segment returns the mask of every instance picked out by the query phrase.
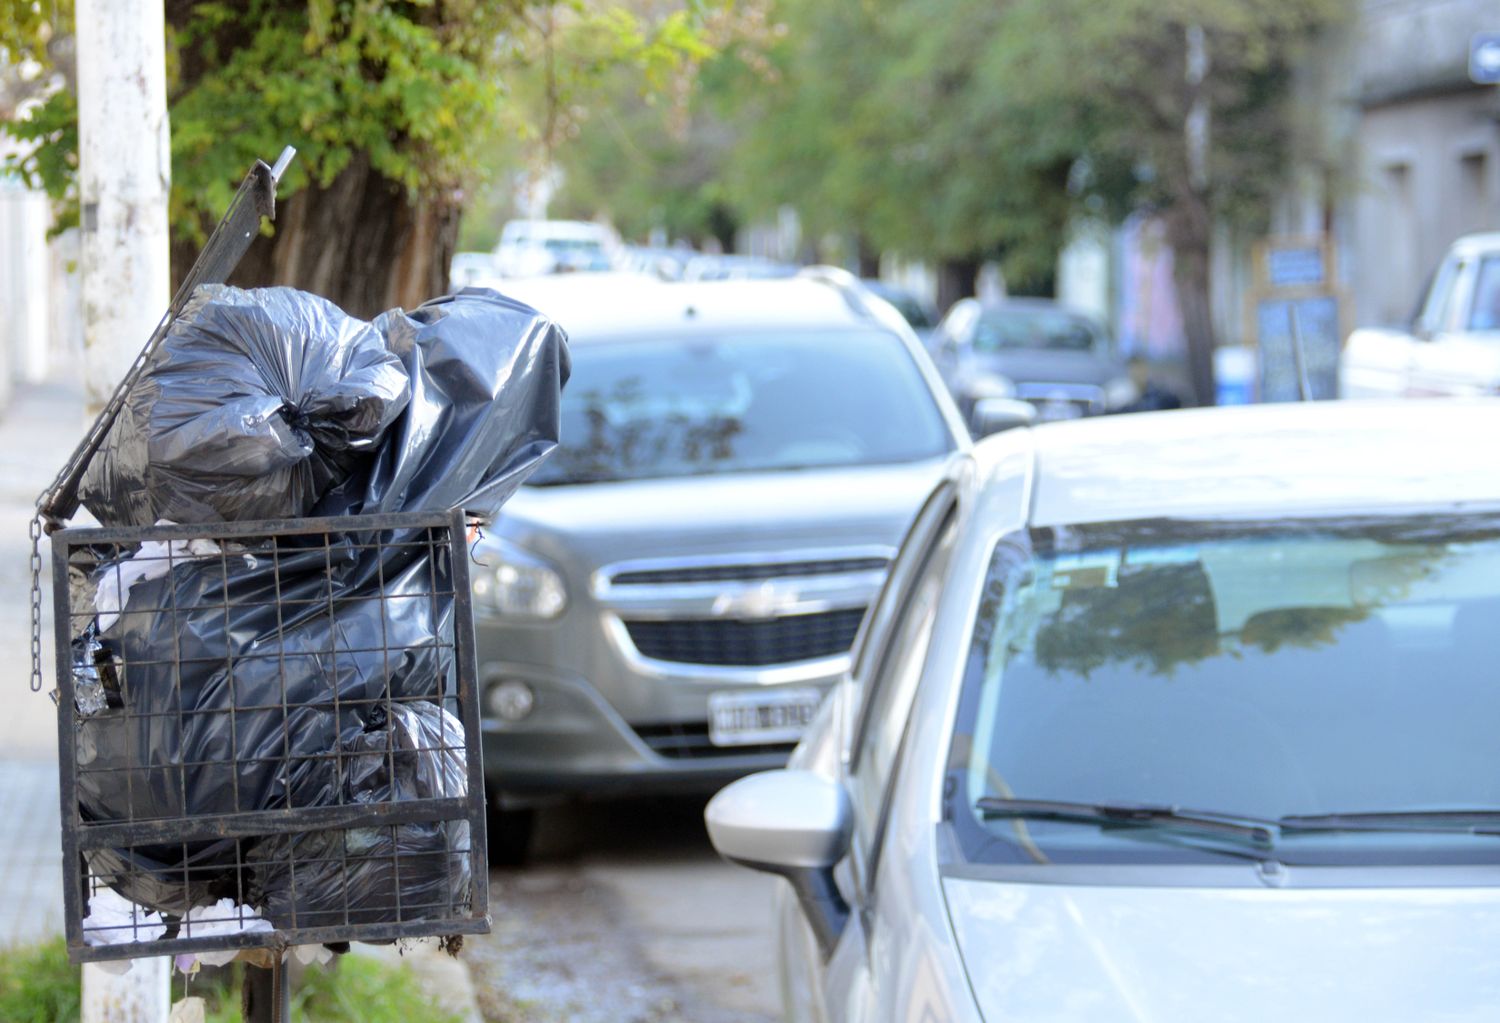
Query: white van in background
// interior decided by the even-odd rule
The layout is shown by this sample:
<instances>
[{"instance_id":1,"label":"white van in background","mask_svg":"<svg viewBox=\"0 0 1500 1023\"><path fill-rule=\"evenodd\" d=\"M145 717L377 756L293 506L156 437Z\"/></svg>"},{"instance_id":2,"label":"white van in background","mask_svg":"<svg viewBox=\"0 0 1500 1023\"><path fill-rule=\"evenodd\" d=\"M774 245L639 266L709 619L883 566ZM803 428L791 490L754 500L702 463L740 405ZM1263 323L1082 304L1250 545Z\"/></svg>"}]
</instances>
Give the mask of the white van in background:
<instances>
[{"instance_id":1,"label":"white van in background","mask_svg":"<svg viewBox=\"0 0 1500 1023\"><path fill-rule=\"evenodd\" d=\"M606 270L611 268L619 248L619 238L612 229L604 225L590 222L565 220L513 220L506 223L495 253L496 268L501 277L529 277L557 272Z\"/></svg>"}]
</instances>

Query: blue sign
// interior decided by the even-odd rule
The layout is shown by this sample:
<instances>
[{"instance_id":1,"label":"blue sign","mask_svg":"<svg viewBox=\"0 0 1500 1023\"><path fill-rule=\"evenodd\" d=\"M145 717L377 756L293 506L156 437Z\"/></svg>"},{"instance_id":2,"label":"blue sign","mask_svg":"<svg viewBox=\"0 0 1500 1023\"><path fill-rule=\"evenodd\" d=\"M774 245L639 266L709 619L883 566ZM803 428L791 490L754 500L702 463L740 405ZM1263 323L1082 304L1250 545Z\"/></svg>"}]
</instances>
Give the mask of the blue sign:
<instances>
[{"instance_id":1,"label":"blue sign","mask_svg":"<svg viewBox=\"0 0 1500 1023\"><path fill-rule=\"evenodd\" d=\"M1500 84L1500 32L1485 32L1476 34L1471 41L1469 68L1470 77L1477 84Z\"/></svg>"}]
</instances>

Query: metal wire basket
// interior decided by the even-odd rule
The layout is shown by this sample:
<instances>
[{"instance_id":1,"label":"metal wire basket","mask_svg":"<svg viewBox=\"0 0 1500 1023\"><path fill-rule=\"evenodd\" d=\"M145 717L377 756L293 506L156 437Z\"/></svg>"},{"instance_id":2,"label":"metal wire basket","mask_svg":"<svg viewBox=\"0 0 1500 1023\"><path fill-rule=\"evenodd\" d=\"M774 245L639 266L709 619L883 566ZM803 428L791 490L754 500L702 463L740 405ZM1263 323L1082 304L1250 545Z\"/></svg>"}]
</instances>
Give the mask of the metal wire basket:
<instances>
[{"instance_id":1,"label":"metal wire basket","mask_svg":"<svg viewBox=\"0 0 1500 1023\"><path fill-rule=\"evenodd\" d=\"M476 933L488 931L483 775L465 519L461 511L146 528L69 528L52 533L66 938L73 961Z\"/></svg>"}]
</instances>

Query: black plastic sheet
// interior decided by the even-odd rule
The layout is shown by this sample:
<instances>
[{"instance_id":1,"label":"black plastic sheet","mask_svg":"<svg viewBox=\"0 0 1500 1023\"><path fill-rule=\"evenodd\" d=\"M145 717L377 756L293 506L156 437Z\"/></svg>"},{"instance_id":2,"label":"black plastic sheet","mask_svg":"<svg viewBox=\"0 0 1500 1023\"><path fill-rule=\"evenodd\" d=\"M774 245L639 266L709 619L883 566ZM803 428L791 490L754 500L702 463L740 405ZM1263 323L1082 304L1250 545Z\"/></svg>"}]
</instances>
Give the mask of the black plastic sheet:
<instances>
[{"instance_id":1,"label":"black plastic sheet","mask_svg":"<svg viewBox=\"0 0 1500 1023\"><path fill-rule=\"evenodd\" d=\"M82 483L81 501L105 525L149 525L158 521L205 522L304 516L320 497L375 451L385 431L406 407L409 391L405 371L379 331L317 296L288 288L244 290L222 285L204 285L194 293L133 388Z\"/></svg>"},{"instance_id":2,"label":"black plastic sheet","mask_svg":"<svg viewBox=\"0 0 1500 1023\"><path fill-rule=\"evenodd\" d=\"M391 918L399 905L403 921L450 917L467 902L471 880L468 820L454 819L314 832L263 839L250 852L249 889L251 900L276 927L324 927L375 922ZM420 799L462 798L468 792L462 724L433 703L393 704L390 716L342 743L343 802L395 803Z\"/></svg>"},{"instance_id":3,"label":"black plastic sheet","mask_svg":"<svg viewBox=\"0 0 1500 1023\"><path fill-rule=\"evenodd\" d=\"M413 311L391 310L373 321L411 378L411 403L374 460L326 495L313 511L314 515L342 515L463 509L480 518L491 518L558 442L561 393L571 366L564 332L532 308L487 289L471 288L427 302Z\"/></svg>"}]
</instances>

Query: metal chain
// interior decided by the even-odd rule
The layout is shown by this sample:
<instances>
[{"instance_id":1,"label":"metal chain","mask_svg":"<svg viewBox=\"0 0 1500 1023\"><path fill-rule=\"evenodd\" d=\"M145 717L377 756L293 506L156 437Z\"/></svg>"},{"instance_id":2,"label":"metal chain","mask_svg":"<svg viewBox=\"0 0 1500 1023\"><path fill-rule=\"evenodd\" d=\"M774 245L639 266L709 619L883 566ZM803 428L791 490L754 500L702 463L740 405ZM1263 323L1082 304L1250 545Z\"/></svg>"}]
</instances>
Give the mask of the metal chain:
<instances>
[{"instance_id":1,"label":"metal chain","mask_svg":"<svg viewBox=\"0 0 1500 1023\"><path fill-rule=\"evenodd\" d=\"M41 606L41 568L40 544L42 533L42 520L40 514L33 517L30 526L31 551L30 558L31 587L30 598L31 626L31 648L32 666L30 686L32 692L39 692L42 687Z\"/></svg>"}]
</instances>

